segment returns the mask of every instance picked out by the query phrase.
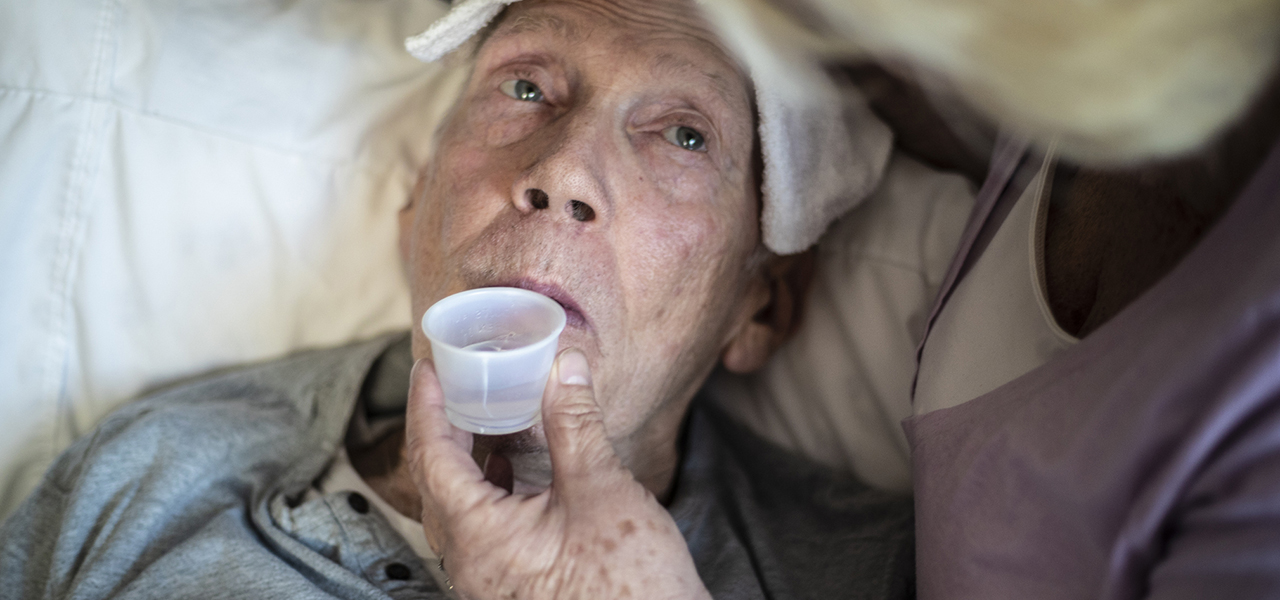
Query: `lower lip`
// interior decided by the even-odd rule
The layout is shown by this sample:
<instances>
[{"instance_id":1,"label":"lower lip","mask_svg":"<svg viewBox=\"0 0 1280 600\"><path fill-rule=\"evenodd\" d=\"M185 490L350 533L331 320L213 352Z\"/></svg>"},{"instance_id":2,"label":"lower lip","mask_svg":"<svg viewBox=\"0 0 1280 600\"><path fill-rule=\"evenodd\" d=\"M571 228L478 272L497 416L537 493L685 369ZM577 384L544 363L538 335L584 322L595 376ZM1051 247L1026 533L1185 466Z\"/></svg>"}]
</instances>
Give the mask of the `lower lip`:
<instances>
[{"instance_id":1,"label":"lower lip","mask_svg":"<svg viewBox=\"0 0 1280 600\"><path fill-rule=\"evenodd\" d=\"M561 306L565 309L566 321L566 327L585 328L586 326L586 321L584 316L575 310Z\"/></svg>"},{"instance_id":2,"label":"lower lip","mask_svg":"<svg viewBox=\"0 0 1280 600\"><path fill-rule=\"evenodd\" d=\"M566 326L575 328L584 329L589 327L588 322L583 314L577 310L567 306L549 294L542 290L536 285L530 285L526 282L518 281L513 283L500 284L501 286L522 288L542 294L554 300L564 309L566 317Z\"/></svg>"}]
</instances>

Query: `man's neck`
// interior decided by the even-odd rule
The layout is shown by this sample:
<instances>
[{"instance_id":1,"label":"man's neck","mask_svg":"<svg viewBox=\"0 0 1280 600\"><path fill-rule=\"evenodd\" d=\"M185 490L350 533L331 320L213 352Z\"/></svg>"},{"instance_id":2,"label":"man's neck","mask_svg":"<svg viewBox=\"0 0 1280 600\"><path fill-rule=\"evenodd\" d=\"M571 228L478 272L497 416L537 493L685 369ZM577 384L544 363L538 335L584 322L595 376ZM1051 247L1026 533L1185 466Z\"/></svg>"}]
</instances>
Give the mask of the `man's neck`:
<instances>
[{"instance_id":1,"label":"man's neck","mask_svg":"<svg viewBox=\"0 0 1280 600\"><path fill-rule=\"evenodd\" d=\"M403 429L398 429L373 445L359 449L348 447L348 454L354 468L359 475L375 492L399 513L415 520L422 521L422 507L421 498L413 482L405 452L405 433Z\"/></svg>"},{"instance_id":2,"label":"man's neck","mask_svg":"<svg viewBox=\"0 0 1280 600\"><path fill-rule=\"evenodd\" d=\"M374 491L400 514L422 522L422 504L420 495L414 484L406 454L405 431L398 430L374 444L363 448L347 448L354 469ZM622 456L644 456L646 460L628 466L639 481L664 505L671 495L679 460L678 436L679 428L678 422L675 426L654 428L674 432L674 435L649 437L621 444L628 447L617 449ZM550 467L521 470L528 465L517 460L512 479L517 493L537 493L550 485ZM476 456L477 464L484 468L486 456ZM642 445L645 451L638 451Z\"/></svg>"}]
</instances>

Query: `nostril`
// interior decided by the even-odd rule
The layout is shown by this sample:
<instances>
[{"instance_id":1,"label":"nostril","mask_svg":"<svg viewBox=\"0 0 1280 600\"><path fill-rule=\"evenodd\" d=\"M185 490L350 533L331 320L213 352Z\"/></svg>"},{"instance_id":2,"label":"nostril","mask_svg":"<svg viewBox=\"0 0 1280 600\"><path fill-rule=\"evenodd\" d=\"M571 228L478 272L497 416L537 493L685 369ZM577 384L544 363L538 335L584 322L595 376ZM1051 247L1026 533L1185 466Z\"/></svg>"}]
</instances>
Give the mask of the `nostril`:
<instances>
[{"instance_id":1,"label":"nostril","mask_svg":"<svg viewBox=\"0 0 1280 600\"><path fill-rule=\"evenodd\" d=\"M545 192L539 189L530 189L526 191L526 196L531 206L535 209L539 210L546 209L549 205L549 197Z\"/></svg>"},{"instance_id":2,"label":"nostril","mask_svg":"<svg viewBox=\"0 0 1280 600\"><path fill-rule=\"evenodd\" d=\"M569 206L573 218L581 222L587 222L592 221L595 217L595 211L587 204L577 200L571 200Z\"/></svg>"}]
</instances>

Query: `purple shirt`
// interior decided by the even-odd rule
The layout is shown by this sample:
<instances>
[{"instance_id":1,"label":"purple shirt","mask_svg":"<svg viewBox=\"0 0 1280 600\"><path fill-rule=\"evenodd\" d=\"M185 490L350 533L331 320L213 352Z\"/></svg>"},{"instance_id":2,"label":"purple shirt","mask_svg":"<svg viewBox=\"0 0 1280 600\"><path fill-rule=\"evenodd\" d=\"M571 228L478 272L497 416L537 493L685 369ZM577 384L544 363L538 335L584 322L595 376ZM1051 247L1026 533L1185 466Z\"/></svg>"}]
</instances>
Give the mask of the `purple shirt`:
<instances>
[{"instance_id":1,"label":"purple shirt","mask_svg":"<svg viewBox=\"0 0 1280 600\"><path fill-rule=\"evenodd\" d=\"M904 425L912 447L917 519L917 561L919 598L1032 599L1079 598L1280 598L1280 148L1278 144L1227 213L1171 273L1114 318L1058 357L997 389L964 404L908 419ZM940 296L940 306L964 270L997 197L1003 195L1022 153L1007 150L995 160L961 251Z\"/></svg>"}]
</instances>

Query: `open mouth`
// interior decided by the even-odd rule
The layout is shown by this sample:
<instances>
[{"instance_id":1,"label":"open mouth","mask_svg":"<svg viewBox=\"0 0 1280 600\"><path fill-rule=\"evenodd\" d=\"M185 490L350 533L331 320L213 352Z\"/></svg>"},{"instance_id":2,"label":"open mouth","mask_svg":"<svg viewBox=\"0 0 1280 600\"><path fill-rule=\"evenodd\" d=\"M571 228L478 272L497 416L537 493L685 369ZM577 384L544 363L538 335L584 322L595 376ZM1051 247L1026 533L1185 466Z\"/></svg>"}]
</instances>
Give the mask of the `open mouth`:
<instances>
[{"instance_id":1,"label":"open mouth","mask_svg":"<svg viewBox=\"0 0 1280 600\"><path fill-rule=\"evenodd\" d=\"M544 295L560 304L566 315L566 327L590 328L590 323L580 306L576 303L571 295L558 285L551 283L542 282L529 278L522 278L516 280L495 284L491 287L511 287L524 289Z\"/></svg>"}]
</instances>

